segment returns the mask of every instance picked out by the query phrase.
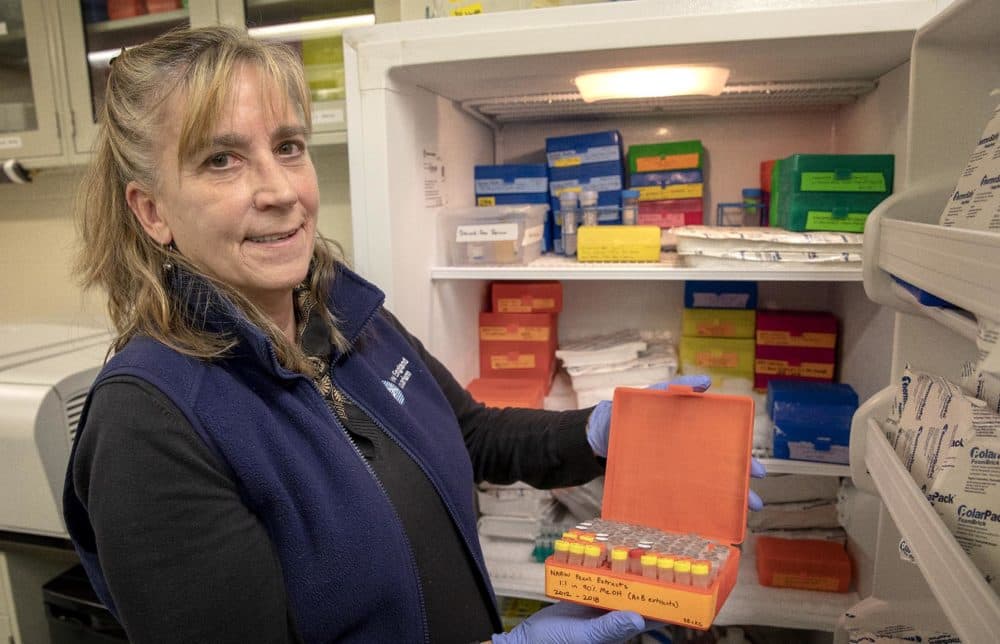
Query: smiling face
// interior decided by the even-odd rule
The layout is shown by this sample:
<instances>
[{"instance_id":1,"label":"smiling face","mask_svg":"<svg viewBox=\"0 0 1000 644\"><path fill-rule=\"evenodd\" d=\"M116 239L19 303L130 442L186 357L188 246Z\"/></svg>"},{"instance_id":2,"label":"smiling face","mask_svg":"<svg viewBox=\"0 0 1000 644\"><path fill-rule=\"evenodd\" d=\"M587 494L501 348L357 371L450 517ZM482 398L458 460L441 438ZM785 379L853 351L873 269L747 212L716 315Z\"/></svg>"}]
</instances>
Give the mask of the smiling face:
<instances>
[{"instance_id":1,"label":"smiling face","mask_svg":"<svg viewBox=\"0 0 1000 644\"><path fill-rule=\"evenodd\" d=\"M281 94L277 84L262 83L261 73L251 65L240 66L205 147L190 155L178 156L186 98L185 92L176 92L164 103L160 127L153 139L158 142L157 179L151 191L133 182L126 189L127 202L148 234L159 244L174 243L180 253L202 271L239 291L283 327L292 311L292 289L306 277L313 250L319 196L315 170L306 147L306 127L293 101Z\"/></svg>"}]
</instances>

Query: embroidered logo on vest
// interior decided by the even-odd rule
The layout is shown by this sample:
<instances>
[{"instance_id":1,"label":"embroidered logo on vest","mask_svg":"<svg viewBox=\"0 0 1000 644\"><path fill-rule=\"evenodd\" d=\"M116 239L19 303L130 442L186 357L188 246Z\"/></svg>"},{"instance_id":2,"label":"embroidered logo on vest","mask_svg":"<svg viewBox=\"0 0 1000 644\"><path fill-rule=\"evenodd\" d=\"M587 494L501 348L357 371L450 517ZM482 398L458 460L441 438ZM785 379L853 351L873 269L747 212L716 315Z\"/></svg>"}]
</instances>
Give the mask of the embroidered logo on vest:
<instances>
[{"instance_id":1,"label":"embroidered logo on vest","mask_svg":"<svg viewBox=\"0 0 1000 644\"><path fill-rule=\"evenodd\" d=\"M396 385L389 381L383 380L382 382L383 384L395 400L402 406L405 402L405 397L402 391Z\"/></svg>"}]
</instances>

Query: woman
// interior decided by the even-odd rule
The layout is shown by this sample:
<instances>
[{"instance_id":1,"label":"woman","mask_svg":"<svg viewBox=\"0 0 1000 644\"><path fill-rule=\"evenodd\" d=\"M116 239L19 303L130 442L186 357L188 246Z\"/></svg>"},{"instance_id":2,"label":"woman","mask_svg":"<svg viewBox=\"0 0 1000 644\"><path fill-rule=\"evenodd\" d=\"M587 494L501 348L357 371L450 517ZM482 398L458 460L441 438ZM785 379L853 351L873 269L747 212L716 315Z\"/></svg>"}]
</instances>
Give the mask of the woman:
<instances>
[{"instance_id":1,"label":"woman","mask_svg":"<svg viewBox=\"0 0 1000 644\"><path fill-rule=\"evenodd\" d=\"M318 183L306 145L310 121L308 90L299 61L282 45L257 43L233 28L174 31L113 60L94 158L78 206L83 247L78 264L84 285L104 287L117 334L113 356L97 378L74 445L64 499L67 526L97 592L121 620L133 642L437 641L461 642L486 640L501 628L476 535L471 481L526 481L541 487L580 484L603 472L585 432L590 410L561 413L489 409L475 403L444 369L382 306L382 293L343 266L340 255L317 234ZM638 614L593 612L559 604L498 641L617 641L645 627ZM385 384L394 369L411 374L396 398Z\"/></svg>"}]
</instances>

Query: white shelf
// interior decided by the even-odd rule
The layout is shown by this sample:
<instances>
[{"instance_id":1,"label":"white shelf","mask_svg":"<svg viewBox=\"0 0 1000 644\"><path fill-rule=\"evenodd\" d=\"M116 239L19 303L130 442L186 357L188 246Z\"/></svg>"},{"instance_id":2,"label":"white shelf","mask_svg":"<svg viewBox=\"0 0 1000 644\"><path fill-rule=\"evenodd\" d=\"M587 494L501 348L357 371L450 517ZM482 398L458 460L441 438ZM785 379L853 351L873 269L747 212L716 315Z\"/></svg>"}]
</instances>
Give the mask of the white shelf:
<instances>
[{"instance_id":1,"label":"white shelf","mask_svg":"<svg viewBox=\"0 0 1000 644\"><path fill-rule=\"evenodd\" d=\"M768 474L795 474L821 476L827 476L846 477L851 475L849 465L770 458L760 458L759 460L767 470Z\"/></svg>"},{"instance_id":2,"label":"white shelf","mask_svg":"<svg viewBox=\"0 0 1000 644\"><path fill-rule=\"evenodd\" d=\"M749 624L815 630L832 632L841 614L860 600L856 592L836 593L765 587L758 584L752 538L743 547L737 583L715 621L716 625L732 625ZM551 601L544 593L544 565L530 560L531 542L524 542L524 556L522 561L512 561L487 558L487 566L497 595Z\"/></svg>"},{"instance_id":3,"label":"white shelf","mask_svg":"<svg viewBox=\"0 0 1000 644\"><path fill-rule=\"evenodd\" d=\"M526 266L436 266L431 268L432 280L492 279L525 280L696 280L854 282L862 281L862 268L845 268L841 265L808 267L751 262L724 268L681 267L675 254L664 253L660 263L583 263L557 255L544 255Z\"/></svg>"},{"instance_id":4,"label":"white shelf","mask_svg":"<svg viewBox=\"0 0 1000 644\"><path fill-rule=\"evenodd\" d=\"M973 643L996 641L996 635L1000 630L1000 598L986 583L979 572L950 533L902 465L874 419L869 419L865 442L865 464L884 503L904 539L908 542L933 593L962 641Z\"/></svg>"}]
</instances>

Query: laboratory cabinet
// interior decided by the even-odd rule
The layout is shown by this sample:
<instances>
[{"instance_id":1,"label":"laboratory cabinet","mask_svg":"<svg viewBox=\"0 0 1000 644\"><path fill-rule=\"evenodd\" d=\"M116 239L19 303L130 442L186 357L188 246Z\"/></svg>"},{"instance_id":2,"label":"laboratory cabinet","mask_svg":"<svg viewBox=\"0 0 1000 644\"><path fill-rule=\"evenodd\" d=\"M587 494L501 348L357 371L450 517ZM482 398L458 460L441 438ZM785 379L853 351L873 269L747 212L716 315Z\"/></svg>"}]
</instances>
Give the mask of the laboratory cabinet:
<instances>
[{"instance_id":1,"label":"laboratory cabinet","mask_svg":"<svg viewBox=\"0 0 1000 644\"><path fill-rule=\"evenodd\" d=\"M630 327L666 328L679 337L684 280L752 280L760 283L760 308L793 308L832 311L842 324L838 380L851 384L864 399L876 395L889 379L894 332L893 312L866 297L861 267L742 267L707 270L670 264L587 265L547 255L524 267L450 267L436 231L440 208L474 206L472 177L475 164L544 162L545 137L618 129L626 144L700 138L707 152L706 208L738 198L742 187L756 186L760 161L798 153L895 153L898 186L903 185L913 36L948 2L901 0L874 2L788 2L779 4L724 0L691 4L635 1L378 25L345 33L348 137L355 266L386 291L388 306L463 383L477 376L477 320L491 280L561 279L565 297L557 334L561 340ZM824 595L821 609L797 616L767 608L767 604L798 602L793 596L760 594L751 570L742 575L733 596L746 593L721 620L833 631L840 612L871 592L880 505L867 493L843 520L858 569L853 596ZM720 96L582 102L571 80L582 71L630 66L710 62L730 69L727 87ZM542 592L526 574L498 582L498 592L531 596ZM810 473L844 476L845 468Z\"/></svg>"}]
</instances>

